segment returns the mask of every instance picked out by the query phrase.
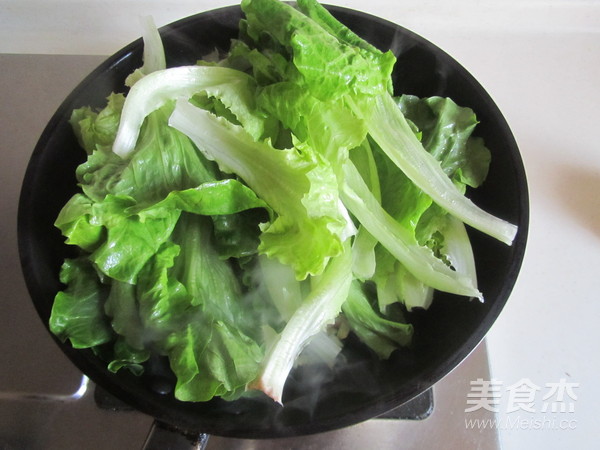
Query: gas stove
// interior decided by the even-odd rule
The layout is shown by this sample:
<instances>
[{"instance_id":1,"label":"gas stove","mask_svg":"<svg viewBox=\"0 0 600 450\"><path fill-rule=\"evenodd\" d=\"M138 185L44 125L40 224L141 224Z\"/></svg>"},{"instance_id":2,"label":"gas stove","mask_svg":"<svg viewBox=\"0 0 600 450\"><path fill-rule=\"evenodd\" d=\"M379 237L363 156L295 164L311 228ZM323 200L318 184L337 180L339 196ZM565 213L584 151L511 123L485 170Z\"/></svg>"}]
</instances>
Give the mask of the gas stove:
<instances>
[{"instance_id":1,"label":"gas stove","mask_svg":"<svg viewBox=\"0 0 600 450\"><path fill-rule=\"evenodd\" d=\"M0 449L61 450L89 448L98 449L142 449L153 426L153 419L126 406L99 389L76 369L54 343L38 316L31 302L21 273L16 240L16 223L18 200L22 179L31 153L39 136L55 109L84 76L102 61L101 56L0 55L2 100L0 107L2 171L0 250L2 255L0 271L3 320L0 330L0 347L4 360L0 373ZM499 448L497 432L492 429L467 429L465 411L471 380L490 378L486 347L484 341L463 363L431 389L407 404L378 418L344 429L303 437L256 441L211 436L206 449L278 449L283 448L306 449L312 448L333 449L377 448L382 450L404 448ZM493 413L484 409L468 414L469 419L493 419Z\"/></svg>"}]
</instances>

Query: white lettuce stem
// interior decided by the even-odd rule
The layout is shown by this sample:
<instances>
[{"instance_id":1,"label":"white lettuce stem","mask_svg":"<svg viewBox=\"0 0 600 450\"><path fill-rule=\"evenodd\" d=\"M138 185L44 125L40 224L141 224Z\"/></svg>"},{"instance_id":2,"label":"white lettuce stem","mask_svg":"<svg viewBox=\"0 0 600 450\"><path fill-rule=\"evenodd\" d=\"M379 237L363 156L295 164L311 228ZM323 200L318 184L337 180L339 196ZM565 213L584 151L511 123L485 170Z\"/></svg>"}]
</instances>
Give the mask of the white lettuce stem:
<instances>
[{"instance_id":1,"label":"white lettuce stem","mask_svg":"<svg viewBox=\"0 0 600 450\"><path fill-rule=\"evenodd\" d=\"M225 119L199 108L180 98L169 120L169 125L189 137L203 153L207 159L216 161L221 171L235 174L245 181L252 190L280 215L284 211L296 211L300 208L305 208L298 201L289 201L297 196L296 192L304 192L307 188L303 183L308 183L305 175L300 173L295 167L290 167L285 163L286 153L291 151L277 150L265 142L255 142L243 128L232 124Z\"/></svg>"},{"instance_id":2,"label":"white lettuce stem","mask_svg":"<svg viewBox=\"0 0 600 450\"><path fill-rule=\"evenodd\" d=\"M404 116L390 95L386 94L376 98L372 115L367 119L369 132L389 158L421 189L430 196L432 200L451 214L467 224L511 246L517 231L517 227L480 209L459 191L442 169L438 161L424 149L422 145L410 128Z\"/></svg>"},{"instance_id":3,"label":"white lettuce stem","mask_svg":"<svg viewBox=\"0 0 600 450\"><path fill-rule=\"evenodd\" d=\"M189 99L195 94L206 91L209 95L220 96L226 90L236 92L237 103L231 106L235 115L238 110L243 109L242 113L248 110L246 102L248 84L253 82L252 78L240 71L223 67L203 66L183 66L153 72L145 76L134 84L126 98L117 135L113 145L113 152L125 159L135 148L141 127L146 116L163 106L169 101L183 97Z\"/></svg>"},{"instance_id":4,"label":"white lettuce stem","mask_svg":"<svg viewBox=\"0 0 600 450\"><path fill-rule=\"evenodd\" d=\"M309 343L310 339L324 329L326 325L331 324L340 313L342 304L346 301L352 280L352 262L351 251L347 242L345 250L341 255L331 259L323 274L316 281L314 288L289 320L265 359L261 373L257 379L250 387L260 389L277 402L281 404L284 385L297 357L305 346Z\"/></svg>"},{"instance_id":5,"label":"white lettuce stem","mask_svg":"<svg viewBox=\"0 0 600 450\"><path fill-rule=\"evenodd\" d=\"M144 46L143 57L143 65L142 70L145 75L166 68L166 62L163 44L160 34L153 20L152 16L144 16L140 18L141 26L142 24Z\"/></svg>"},{"instance_id":6,"label":"white lettuce stem","mask_svg":"<svg viewBox=\"0 0 600 450\"><path fill-rule=\"evenodd\" d=\"M341 190L341 198L348 209L358 220L365 229L374 237L417 278L435 289L459 295L472 296L481 298L481 293L475 288L472 280L467 277L452 270L436 257L430 249L418 245L415 239L411 236L384 210L368 188L356 168L351 162L347 161L344 168L345 181Z\"/></svg>"},{"instance_id":7,"label":"white lettuce stem","mask_svg":"<svg viewBox=\"0 0 600 450\"><path fill-rule=\"evenodd\" d=\"M137 82L145 76L156 71L166 69L166 59L162 40L159 32L155 25L152 16L140 16L140 23L142 28L143 48L143 66L133 71L125 80L125 85L131 87Z\"/></svg>"},{"instance_id":8,"label":"white lettuce stem","mask_svg":"<svg viewBox=\"0 0 600 450\"><path fill-rule=\"evenodd\" d=\"M378 241L362 226L360 226L357 233L352 246L353 256L353 272L356 277L363 280L367 280L372 278L375 272L376 266L375 248Z\"/></svg>"},{"instance_id":9,"label":"white lettuce stem","mask_svg":"<svg viewBox=\"0 0 600 450\"><path fill-rule=\"evenodd\" d=\"M477 278L476 267L472 246L464 224L459 220L449 215L449 221L448 225L444 231L445 238L443 251L456 271L467 276L476 282Z\"/></svg>"}]
</instances>

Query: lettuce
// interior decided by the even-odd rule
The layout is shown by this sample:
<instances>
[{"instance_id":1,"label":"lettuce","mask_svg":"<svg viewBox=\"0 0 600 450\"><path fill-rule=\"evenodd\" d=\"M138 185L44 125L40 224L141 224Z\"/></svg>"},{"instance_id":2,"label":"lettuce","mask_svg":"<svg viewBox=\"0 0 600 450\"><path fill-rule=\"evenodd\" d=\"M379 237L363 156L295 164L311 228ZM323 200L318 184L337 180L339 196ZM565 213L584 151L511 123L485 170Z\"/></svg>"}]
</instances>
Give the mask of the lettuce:
<instances>
[{"instance_id":1,"label":"lettuce","mask_svg":"<svg viewBox=\"0 0 600 450\"><path fill-rule=\"evenodd\" d=\"M388 95L383 95L375 98L372 113L368 118L369 132L387 155L410 179L439 205L464 222L507 244L511 244L515 236L517 230L515 226L480 209L469 200L452 182L442 169L434 156L427 152L412 131L400 109L396 105L392 97Z\"/></svg>"},{"instance_id":2,"label":"lettuce","mask_svg":"<svg viewBox=\"0 0 600 450\"><path fill-rule=\"evenodd\" d=\"M107 289L101 284L91 263L85 258L69 259L63 263L60 273L60 281L68 286L64 291L59 292L56 296L49 321L49 327L52 333L62 340L69 339L73 348L86 348L98 346L111 341L113 336L109 323L103 313L103 307L107 294Z\"/></svg>"},{"instance_id":3,"label":"lettuce","mask_svg":"<svg viewBox=\"0 0 600 450\"><path fill-rule=\"evenodd\" d=\"M191 105L180 101L170 119L170 125L190 137L209 159L216 161L222 171L236 174L274 210L277 216L273 221L261 225L262 234L259 252L292 266L298 279L320 274L330 258L342 253L342 244L347 235L347 229L352 226L339 199L336 177L328 163L323 160L307 145L282 150L274 148L267 142L256 141L242 128Z\"/></svg>"},{"instance_id":4,"label":"lettuce","mask_svg":"<svg viewBox=\"0 0 600 450\"><path fill-rule=\"evenodd\" d=\"M86 107L74 111L70 121L87 158L75 171L80 189L65 205L54 223L80 255L64 262L60 276L65 288L56 295L50 322L51 331L77 348L93 348L111 371L129 370L136 374L152 369L151 355L164 356L176 378L173 395L181 401L207 401L216 396L234 400L248 390L258 389L282 404L286 380L295 364L311 364L312 357L333 367L344 337L351 331L379 358L388 358L397 348L411 345L413 334L409 311L430 306L436 290L484 300L477 286L474 258L465 225L473 226L510 245L517 228L479 209L463 194L485 181L491 157L483 141L472 134L478 122L474 112L442 97L393 96L391 75L395 60L393 53L380 51L351 31L314 0L300 0L294 5L276 0L241 0L244 19L228 54L222 60L198 61L195 65L166 68L158 33L149 22L145 34L144 67L128 77L129 94L111 94L100 112Z\"/></svg>"},{"instance_id":5,"label":"lettuce","mask_svg":"<svg viewBox=\"0 0 600 450\"><path fill-rule=\"evenodd\" d=\"M252 91L254 80L249 76L242 72L222 67L206 66L185 66L157 71L147 75L134 84L129 93L122 113L124 117L120 121L118 131L112 147L114 153L124 158L129 156L135 148L143 121L150 113L158 109L171 100L184 96L189 98L198 93L205 92L210 96L218 98L235 116L253 136L258 137L264 132L261 128L263 121L252 112Z\"/></svg>"},{"instance_id":6,"label":"lettuce","mask_svg":"<svg viewBox=\"0 0 600 450\"><path fill-rule=\"evenodd\" d=\"M144 370L144 364L153 352L170 358L172 371L180 377L174 395L183 400L208 400L215 393L222 395L241 389L255 377L263 350L242 304L242 287L233 266L219 251L221 243L232 239L226 222L239 223L238 216L244 215L244 237L234 239L235 243L258 241L259 223L270 211L265 202L237 179L223 176L196 148L189 139L166 124L174 106L168 103L151 113L143 123L135 153L126 161L114 154L104 138L108 135L115 137L119 121L109 121L114 128L95 126L99 116L121 115L122 102L117 103L111 95L105 110L95 113L86 108L73 113L75 134L85 137L90 153L87 160L77 170L82 189L63 207L55 223L67 239L68 244L79 247L82 254L78 259L66 261L61 272L61 280L67 287L56 296L50 321L52 331L62 340L69 339L76 348L93 348L106 358L109 370L116 371L126 368L137 374ZM231 359L221 356L220 363L232 367L240 367L239 357L244 354L253 361L235 377L228 370L228 376L207 375L202 364L210 362L211 371L218 372L211 355L220 355L225 342ZM256 245L246 244L246 255L256 253ZM216 327L221 330L221 334L211 334L208 343L206 332ZM200 346L202 341L202 353L187 351ZM260 209L264 214L249 214Z\"/></svg>"},{"instance_id":7,"label":"lettuce","mask_svg":"<svg viewBox=\"0 0 600 450\"><path fill-rule=\"evenodd\" d=\"M413 328L411 324L404 323L400 321L387 319L376 311L371 304L365 292L358 282L354 281L351 285L347 300L342 306L342 310L349 324L349 326L366 345L372 349L383 359L387 359L398 346L407 346L411 341L413 333Z\"/></svg>"},{"instance_id":8,"label":"lettuce","mask_svg":"<svg viewBox=\"0 0 600 450\"><path fill-rule=\"evenodd\" d=\"M129 75L125 81L126 86L132 86L141 78L150 73L167 68L166 67L165 54L160 34L157 29L151 16L145 16L140 18L140 22L142 27L144 48L143 55L143 66Z\"/></svg>"},{"instance_id":9,"label":"lettuce","mask_svg":"<svg viewBox=\"0 0 600 450\"><path fill-rule=\"evenodd\" d=\"M321 276L317 278L311 291L289 320L264 361L260 375L254 383L254 387L263 391L277 402L281 403L285 381L297 357L312 337L318 334L327 325L332 323L338 315L342 306L347 299L352 281L352 262L350 252L347 248L342 254L331 260Z\"/></svg>"},{"instance_id":10,"label":"lettuce","mask_svg":"<svg viewBox=\"0 0 600 450\"><path fill-rule=\"evenodd\" d=\"M243 389L256 376L263 351L257 340L260 336L254 336L251 317L247 312L241 293L241 287L231 265L225 260L221 259L211 243L211 223L209 218L189 213L183 216L174 233L173 241L181 249L168 276L180 281L187 293L187 302L184 319L166 338L165 344L171 367L177 378L175 394L182 401L206 401L216 395L223 396ZM170 306L164 313L171 314Z\"/></svg>"}]
</instances>

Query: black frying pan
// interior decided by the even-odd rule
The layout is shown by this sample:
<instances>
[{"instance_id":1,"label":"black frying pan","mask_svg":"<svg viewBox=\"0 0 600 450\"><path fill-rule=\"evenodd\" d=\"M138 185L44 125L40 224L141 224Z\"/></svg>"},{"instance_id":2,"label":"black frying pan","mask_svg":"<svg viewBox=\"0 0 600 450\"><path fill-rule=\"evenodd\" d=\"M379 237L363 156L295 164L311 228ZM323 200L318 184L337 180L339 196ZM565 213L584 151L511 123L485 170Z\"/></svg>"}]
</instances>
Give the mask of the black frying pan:
<instances>
[{"instance_id":1,"label":"black frying pan","mask_svg":"<svg viewBox=\"0 0 600 450\"><path fill-rule=\"evenodd\" d=\"M366 14L338 7L327 7L337 18L371 43L384 50L391 49L398 57L394 75L395 92L426 96L438 95L452 97L458 105L473 107L481 121L475 133L484 138L492 153L492 163L488 179L482 187L470 194L473 200L484 209L518 225L520 230L511 248L469 229L476 257L480 288L487 300L483 304L437 292L431 309L412 313L410 319L415 327L414 346L408 350L398 351L387 361L380 361L357 341L350 338L343 353L348 364L337 366L315 383L315 373L305 369L293 370L286 386L283 408L264 398L228 402L216 399L206 403L186 403L175 400L168 386L170 373L161 373L161 362L152 362L157 368L138 378L125 371L114 374L89 350L73 350L69 344L57 343L77 367L98 385L119 399L165 424L183 430L242 438L267 438L310 434L347 426L379 415L404 403L426 390L457 366L480 342L501 311L515 283L524 253L528 226L528 197L525 173L516 143L507 124L493 101L476 80L452 58L435 46L404 28ZM121 90L126 76L141 64L142 43L139 39L112 56L87 77L66 99L49 122L34 151L23 182L18 218L19 246L23 271L31 297L43 322L47 325L54 296L61 287L57 276L61 263L71 252L53 223L60 209L76 190L75 167L85 159L67 121L73 109L85 105L102 106L111 90ZM216 48L226 50L236 34L241 12L238 5L207 12L181 20L161 29L169 66L193 63Z\"/></svg>"}]
</instances>

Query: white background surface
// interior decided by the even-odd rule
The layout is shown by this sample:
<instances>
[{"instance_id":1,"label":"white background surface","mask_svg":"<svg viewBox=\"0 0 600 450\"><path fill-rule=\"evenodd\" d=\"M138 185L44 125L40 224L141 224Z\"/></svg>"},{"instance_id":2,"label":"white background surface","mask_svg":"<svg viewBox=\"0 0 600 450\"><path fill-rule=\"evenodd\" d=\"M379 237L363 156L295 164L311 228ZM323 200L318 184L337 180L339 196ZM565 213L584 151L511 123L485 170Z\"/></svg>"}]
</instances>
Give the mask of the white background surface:
<instances>
[{"instance_id":1,"label":"white background surface","mask_svg":"<svg viewBox=\"0 0 600 450\"><path fill-rule=\"evenodd\" d=\"M597 448L597 414L600 395L598 344L600 340L600 262L600 147L598 143L600 92L600 1L519 1L349 0L328 2L378 15L411 29L447 51L479 79L498 104L515 134L525 163L530 189L531 213L530 236L525 261L517 285L503 313L487 337L492 376L503 383L499 419L500 437L504 448ZM0 0L0 53L77 54L110 55L139 36L137 16L151 14L159 26L198 12L236 3L232 1ZM574 413L544 413L542 396L549 392L545 384L561 381L578 384L576 401L565 396L565 403L573 402ZM526 379L540 387L529 413L521 409L510 413L507 387Z\"/></svg>"}]
</instances>

